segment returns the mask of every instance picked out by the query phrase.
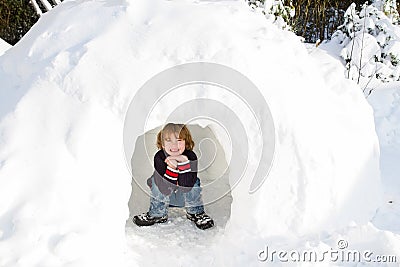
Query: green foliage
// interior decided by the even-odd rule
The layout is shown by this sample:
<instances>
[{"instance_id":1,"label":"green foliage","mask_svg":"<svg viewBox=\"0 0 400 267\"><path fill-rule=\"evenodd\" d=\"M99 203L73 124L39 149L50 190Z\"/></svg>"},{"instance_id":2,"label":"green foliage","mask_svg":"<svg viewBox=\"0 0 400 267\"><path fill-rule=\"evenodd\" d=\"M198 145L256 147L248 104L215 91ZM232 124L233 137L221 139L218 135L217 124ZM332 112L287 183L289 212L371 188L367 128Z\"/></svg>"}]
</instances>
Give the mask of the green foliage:
<instances>
[{"instance_id":1,"label":"green foliage","mask_svg":"<svg viewBox=\"0 0 400 267\"><path fill-rule=\"evenodd\" d=\"M291 20L294 15L294 9L290 1L280 0L246 0L253 9L257 9L262 10L262 12L267 18L272 20L277 26L283 29L290 29Z\"/></svg>"},{"instance_id":2,"label":"green foliage","mask_svg":"<svg viewBox=\"0 0 400 267\"><path fill-rule=\"evenodd\" d=\"M0 0L0 37L4 40L13 45L19 41L31 27L35 24L39 17L36 13L31 5L28 0Z\"/></svg>"},{"instance_id":3,"label":"green foliage","mask_svg":"<svg viewBox=\"0 0 400 267\"><path fill-rule=\"evenodd\" d=\"M337 29L337 27L344 23L344 14L346 9L354 2L359 7L367 1L365 0L246 0L251 7L256 8L263 8L265 16L274 18L279 27L293 30L298 35L303 37L306 42L314 43L318 40L330 39L332 35ZM390 2L392 10L396 1L392 0L386 0L385 4ZM367 3L371 4L373 1L371 0Z\"/></svg>"}]
</instances>

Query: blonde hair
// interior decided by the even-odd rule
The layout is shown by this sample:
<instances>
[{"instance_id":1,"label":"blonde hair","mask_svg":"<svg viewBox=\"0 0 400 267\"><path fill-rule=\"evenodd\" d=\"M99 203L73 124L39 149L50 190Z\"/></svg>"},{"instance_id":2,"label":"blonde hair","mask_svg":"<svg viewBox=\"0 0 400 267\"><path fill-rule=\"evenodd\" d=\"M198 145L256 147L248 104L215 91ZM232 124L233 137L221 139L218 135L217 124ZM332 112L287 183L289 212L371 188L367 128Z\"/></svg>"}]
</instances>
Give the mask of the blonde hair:
<instances>
[{"instance_id":1,"label":"blonde hair","mask_svg":"<svg viewBox=\"0 0 400 267\"><path fill-rule=\"evenodd\" d=\"M173 133L181 139L185 140L185 148L188 150L193 150L194 146L195 145L190 132L188 128L184 124L180 124L168 123L163 128L158 134L157 137L157 145L158 149L162 149L163 147L163 136L167 136Z\"/></svg>"}]
</instances>

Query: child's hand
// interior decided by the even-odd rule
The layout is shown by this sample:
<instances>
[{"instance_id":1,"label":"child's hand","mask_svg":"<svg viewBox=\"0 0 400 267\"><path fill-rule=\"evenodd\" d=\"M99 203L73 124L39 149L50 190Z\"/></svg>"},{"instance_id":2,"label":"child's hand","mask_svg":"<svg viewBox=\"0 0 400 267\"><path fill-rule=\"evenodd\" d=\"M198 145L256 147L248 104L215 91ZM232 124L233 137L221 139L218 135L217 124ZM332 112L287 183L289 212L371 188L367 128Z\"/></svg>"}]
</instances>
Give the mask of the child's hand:
<instances>
[{"instance_id":1,"label":"child's hand","mask_svg":"<svg viewBox=\"0 0 400 267\"><path fill-rule=\"evenodd\" d=\"M173 158L175 157L169 156L165 159L165 163L171 168L176 169L178 164L177 160L175 159Z\"/></svg>"},{"instance_id":2,"label":"child's hand","mask_svg":"<svg viewBox=\"0 0 400 267\"><path fill-rule=\"evenodd\" d=\"M184 155L179 155L177 156L171 156L167 157L170 158L178 162L184 162L188 161L188 157Z\"/></svg>"}]
</instances>

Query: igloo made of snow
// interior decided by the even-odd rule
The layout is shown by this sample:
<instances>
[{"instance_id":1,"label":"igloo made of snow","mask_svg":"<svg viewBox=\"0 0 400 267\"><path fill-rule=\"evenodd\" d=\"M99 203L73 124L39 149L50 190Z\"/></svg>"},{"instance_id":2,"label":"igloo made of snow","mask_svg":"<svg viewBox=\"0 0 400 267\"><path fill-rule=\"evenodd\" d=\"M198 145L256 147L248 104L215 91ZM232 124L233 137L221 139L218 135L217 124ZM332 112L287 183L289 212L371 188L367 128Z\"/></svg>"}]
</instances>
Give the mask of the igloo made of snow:
<instances>
[{"instance_id":1,"label":"igloo made of snow","mask_svg":"<svg viewBox=\"0 0 400 267\"><path fill-rule=\"evenodd\" d=\"M196 62L209 62L235 70L254 84L267 105L251 105L257 116L250 117L251 111L241 109L245 96L229 94L226 89L212 85L202 86L189 85L164 96L174 100L173 105L157 101L145 131L131 135L131 155L148 156L133 145L140 139L152 138L168 116L165 107L180 107L190 100L203 99L223 104L238 115L237 123L244 128L247 151L232 150L225 133L212 120L194 119L188 124L200 138L211 140L212 145L199 150L200 154L218 148L221 153L210 169L210 178L213 170L228 170L223 183L214 190L219 193L228 188L229 199L219 206L217 201L209 204L210 215L216 218L216 226L206 233L210 253L222 262L228 260L220 252L221 246L243 254L256 261L256 251L264 240L273 238L281 240L311 234L334 231L352 223L366 223L372 218L380 199L379 152L371 109L356 86L343 78L341 67L314 60L294 34L277 28L261 14L257 14L242 1L66 1L44 15L20 42L0 57L1 104L0 111L0 256L0 266L93 266L121 266L127 263L126 250L132 250L131 263L143 262L139 247L129 246L129 239L139 238L138 229L132 230L130 208L135 212L146 208L146 199L139 197L137 210L132 197L132 175L124 146L124 125L128 108L140 88L159 73L179 65ZM263 138L254 119L270 113L273 124L274 156L266 178L257 190L249 191L262 155ZM236 185L230 182L230 159L237 154L246 155L249 159L246 171ZM187 231L179 232L187 223L182 221L182 226L176 222L174 234L163 235L160 227L159 243L172 239L183 240L173 244L184 251L190 249L183 245ZM151 167L138 166L139 176L151 175ZM141 236L142 240L155 237L154 233ZM197 258L196 263L205 263L207 258ZM214 193L210 185L204 195ZM203 242L192 234L192 242ZM218 108L209 108L208 113L218 112ZM194 111L203 111L198 106Z\"/></svg>"}]
</instances>

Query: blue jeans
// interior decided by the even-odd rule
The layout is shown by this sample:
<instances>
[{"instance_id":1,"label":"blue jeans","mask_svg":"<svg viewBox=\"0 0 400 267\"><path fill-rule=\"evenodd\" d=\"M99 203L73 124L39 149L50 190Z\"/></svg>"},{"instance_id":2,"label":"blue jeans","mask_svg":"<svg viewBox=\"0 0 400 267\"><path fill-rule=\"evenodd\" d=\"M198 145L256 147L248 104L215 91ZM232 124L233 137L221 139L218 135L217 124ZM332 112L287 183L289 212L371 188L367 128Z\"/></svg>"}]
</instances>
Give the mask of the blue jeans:
<instances>
[{"instance_id":1,"label":"blue jeans","mask_svg":"<svg viewBox=\"0 0 400 267\"><path fill-rule=\"evenodd\" d=\"M160 217L168 215L168 209L170 201L170 196L163 195L159 190L159 189L154 181L154 177L151 177L151 195L150 202L149 215L153 217ZM186 193L182 192L185 202L186 212L191 214L195 214L202 213L204 210L203 202L201 197L201 193L200 180L198 177L193 187L190 191Z\"/></svg>"}]
</instances>

